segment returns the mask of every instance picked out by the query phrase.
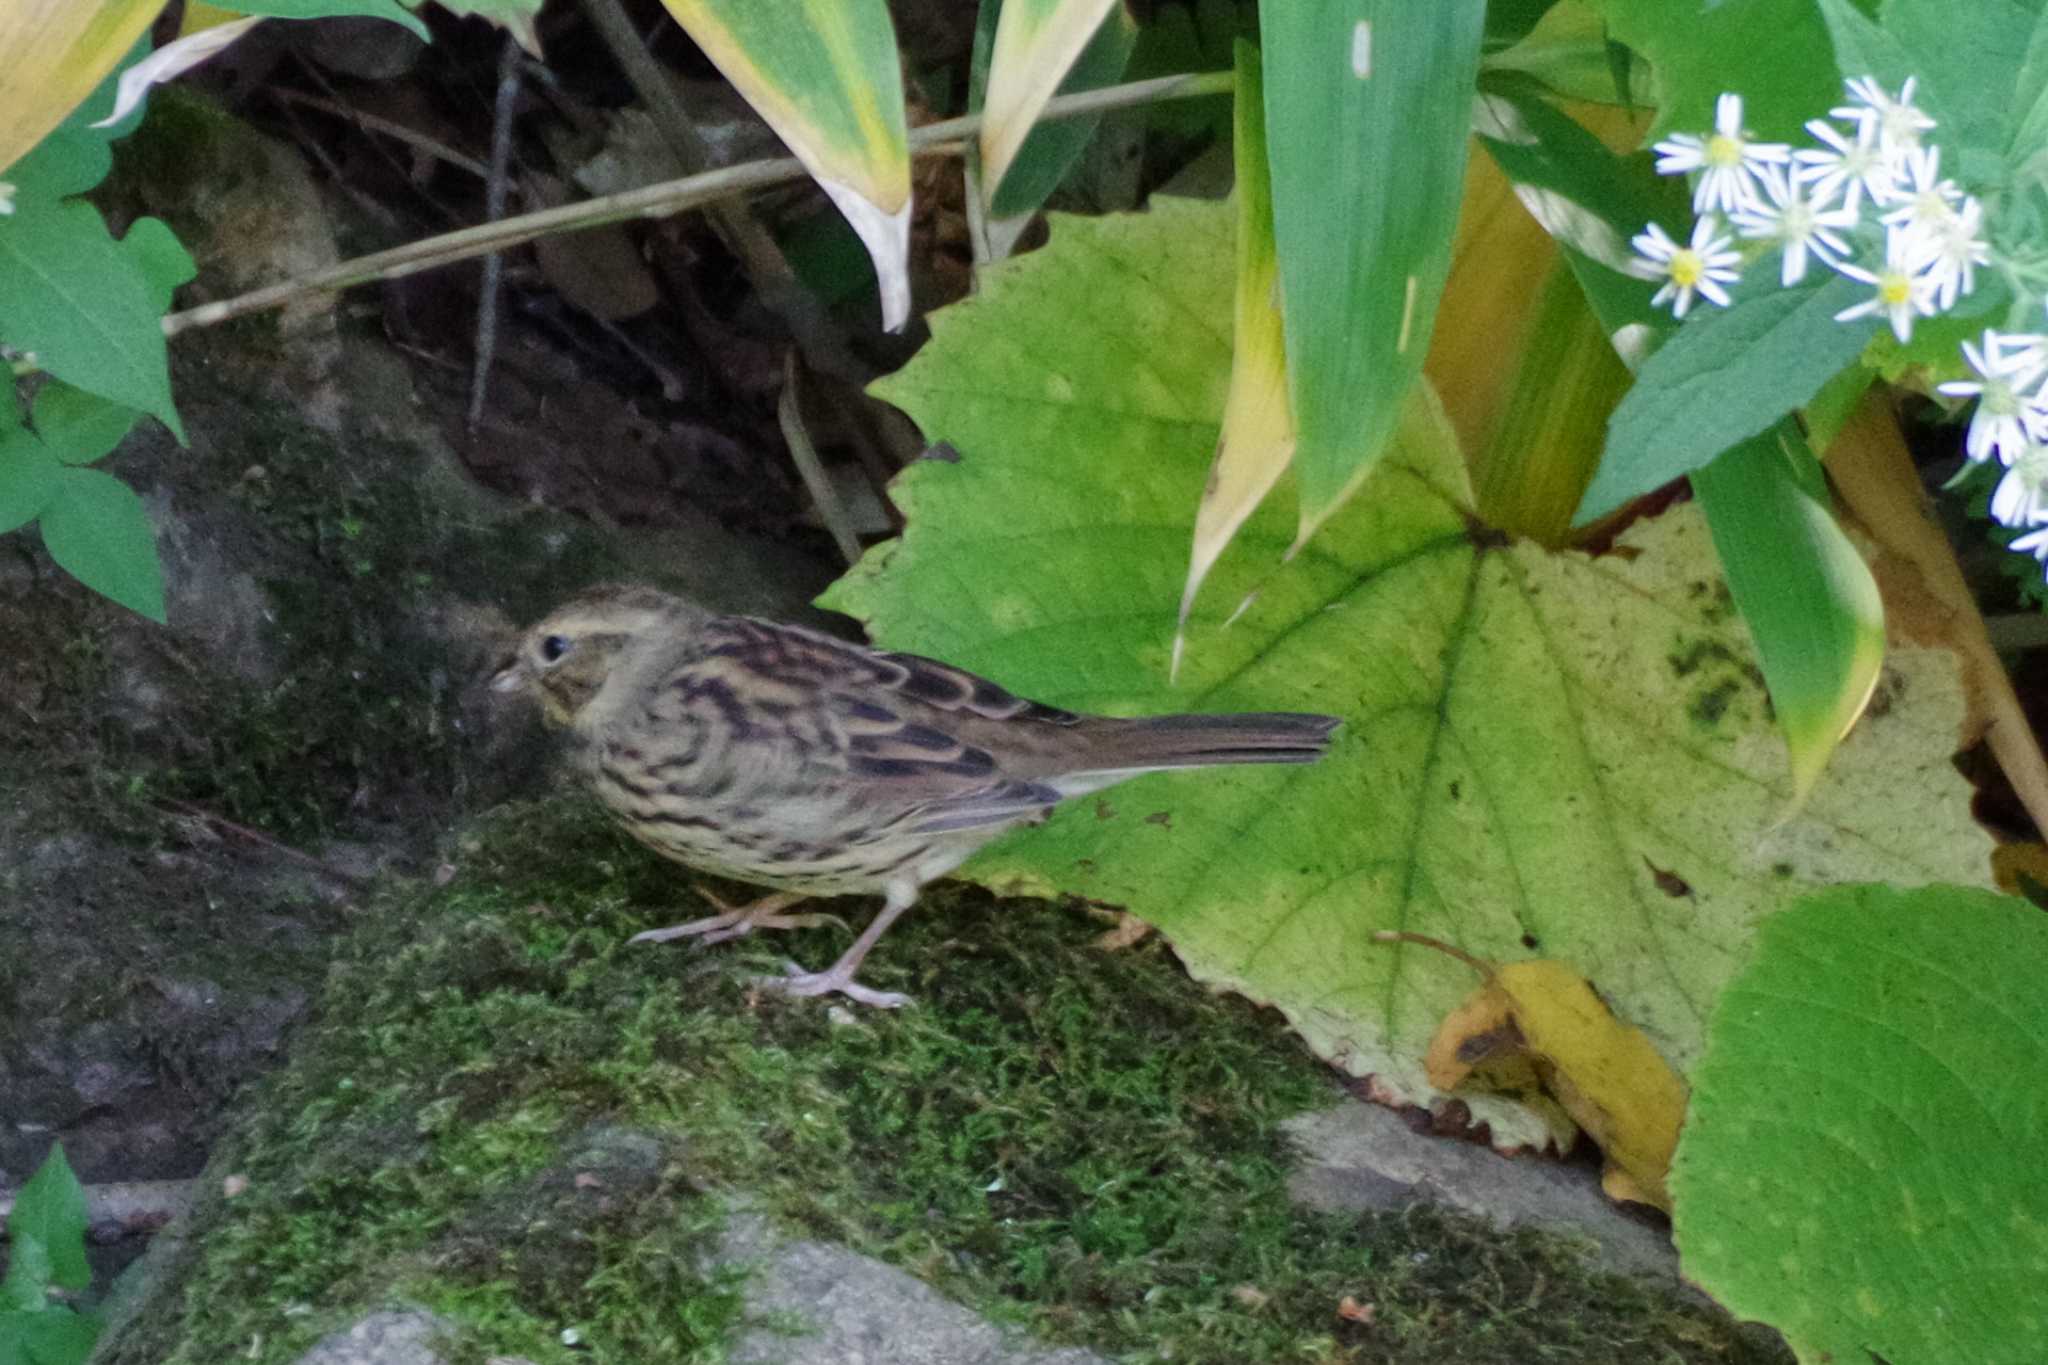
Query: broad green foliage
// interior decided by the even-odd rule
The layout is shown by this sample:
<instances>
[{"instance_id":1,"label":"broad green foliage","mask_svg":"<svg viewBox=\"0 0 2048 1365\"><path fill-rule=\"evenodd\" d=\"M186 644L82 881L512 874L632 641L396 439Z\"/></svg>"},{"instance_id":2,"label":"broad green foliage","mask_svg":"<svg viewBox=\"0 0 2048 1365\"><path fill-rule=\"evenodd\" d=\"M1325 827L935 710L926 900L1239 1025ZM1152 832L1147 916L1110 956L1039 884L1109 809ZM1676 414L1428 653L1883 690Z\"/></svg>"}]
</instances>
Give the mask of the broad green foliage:
<instances>
[{"instance_id":1,"label":"broad green foliage","mask_svg":"<svg viewBox=\"0 0 2048 1365\"><path fill-rule=\"evenodd\" d=\"M30 197L0 222L0 335L18 349L34 353L39 364L50 373L111 400L154 415L178 432L181 427L171 399L160 307L154 307L148 280L139 262L110 237L97 211L80 201L51 202Z\"/></svg>"},{"instance_id":2,"label":"broad green foliage","mask_svg":"<svg viewBox=\"0 0 2048 1365\"><path fill-rule=\"evenodd\" d=\"M1295 0L1261 12L1265 108L1291 399L1295 412L1302 540L1339 507L1387 450L1426 354L1449 264L1462 187L1485 5L1477 0L1443 0L1421 7L1400 0Z\"/></svg>"},{"instance_id":3,"label":"broad green foliage","mask_svg":"<svg viewBox=\"0 0 2048 1365\"><path fill-rule=\"evenodd\" d=\"M983 294L934 316L934 340L881 391L962 458L914 464L894 490L910 526L904 538L873 552L826 597L889 646L940 655L1048 702L1110 712L1311 708L1344 717L1332 755L1312 768L1152 776L1111 790L995 847L969 868L987 884L1067 891L1126 905L1162 928L1197 975L1278 1005L1318 1050L1404 1100L1430 1097L1419 1059L1437 1023L1471 984L1370 939L1379 928L1425 932L1500 962L1541 955L1574 963L1683 1070L1697 1052L1703 1022L1760 920L1789 892L1844 878L1983 881L1990 845L1969 819L1966 787L1948 765L1962 709L1947 656L1902 651L1884 713L1867 718L1798 818L1781 822L1791 791L1745 633L1728 609L1698 514L1679 509L1631 539L1636 558L1557 555L1472 535L1460 458L1425 389L1409 406L1381 474L1289 564L1292 517L1272 506L1251 518L1196 604L1178 688L1165 680L1190 528L1215 443L1230 370L1232 209L1157 199L1147 215L1056 221L1050 247L989 273ZM1520 1110L1479 1106L1504 1142L1546 1135Z\"/></svg>"},{"instance_id":4,"label":"broad green foliage","mask_svg":"<svg viewBox=\"0 0 2048 1365\"><path fill-rule=\"evenodd\" d=\"M1834 519L1819 463L1796 424L1788 419L1771 431L1740 442L1692 475L1693 487L1708 522L1717 555L1761 657L1778 723L1787 740L1795 804L1812 790L1839 742L1862 713L1879 679L1885 647L1883 604L1870 569Z\"/></svg>"},{"instance_id":5,"label":"broad green foliage","mask_svg":"<svg viewBox=\"0 0 2048 1365\"><path fill-rule=\"evenodd\" d=\"M0 1365L79 1365L89 1354L101 1328L97 1319L49 1301L50 1288L82 1290L91 1282L83 1248L87 1221L83 1191L58 1145L20 1190L8 1223L8 1273L0 1282Z\"/></svg>"},{"instance_id":6,"label":"broad green foliage","mask_svg":"<svg viewBox=\"0 0 2048 1365\"><path fill-rule=\"evenodd\" d=\"M152 529L140 499L111 475L81 467L112 451L140 414L153 415L184 439L170 389L162 316L196 267L171 230L158 219L139 219L116 241L93 206L75 197L100 182L111 165L108 141L133 127L140 109L104 127L95 126L114 109L118 74L107 44L127 47L159 5L102 5L27 10L0 24L0 36L20 26L13 51L29 56L0 73L0 134L26 117L49 133L23 157L0 145L9 211L0 215L0 339L54 378L39 389L28 425L0 411L0 534L37 521L51 558L86 584L144 615L163 620L165 599ZM265 0L236 7L258 14L380 14L425 29L391 0ZM87 70L100 84L88 93L75 87ZM135 44L126 66L144 56L144 44Z\"/></svg>"},{"instance_id":7,"label":"broad green foliage","mask_svg":"<svg viewBox=\"0 0 2048 1365\"><path fill-rule=\"evenodd\" d=\"M1686 1274L1741 1317L1763 1319L1783 1331L1803 1360L1924 1365L2048 1361L2048 1186L2041 1169L2048 1118L2048 1013L2041 1007L2041 983L2048 978L2048 916L2026 901L1948 886L1907 891L1868 886L1835 888L1811 896L1765 924L1752 956L1714 1011L1674 1172L1677 1238Z\"/></svg>"},{"instance_id":8,"label":"broad green foliage","mask_svg":"<svg viewBox=\"0 0 2048 1365\"><path fill-rule=\"evenodd\" d=\"M1804 403L1861 354L1878 322L1868 318L1845 324L1833 317L1868 292L1867 285L1824 270L1789 288L1777 288L1778 261L1772 256L1752 267L1752 274L1769 276L1768 285L1724 310L1706 311L1678 328L1638 369L1635 385L1615 409L1600 466L1580 505L1581 520L1594 520L1644 492L1699 469L1737 443L1758 434Z\"/></svg>"},{"instance_id":9,"label":"broad green foliage","mask_svg":"<svg viewBox=\"0 0 2048 1365\"><path fill-rule=\"evenodd\" d=\"M0 533L38 519L47 550L59 565L92 588L151 619L164 620L163 586L150 522L139 498L118 480L101 471L78 468L106 456L128 432L138 413L54 380L39 390L32 415L33 428L0 423Z\"/></svg>"},{"instance_id":10,"label":"broad green foliage","mask_svg":"<svg viewBox=\"0 0 2048 1365\"><path fill-rule=\"evenodd\" d=\"M1606 19L1611 36L1644 57L1654 71L1656 120L1649 136L1653 141L1668 131L1710 127L1716 99L1724 91L1739 91L1745 98L1746 122L1763 139L1791 140L1806 122L1840 101L1841 89L1826 28L1814 0L1727 0L1713 4L1674 4L1667 0L1587 0Z\"/></svg>"}]
</instances>

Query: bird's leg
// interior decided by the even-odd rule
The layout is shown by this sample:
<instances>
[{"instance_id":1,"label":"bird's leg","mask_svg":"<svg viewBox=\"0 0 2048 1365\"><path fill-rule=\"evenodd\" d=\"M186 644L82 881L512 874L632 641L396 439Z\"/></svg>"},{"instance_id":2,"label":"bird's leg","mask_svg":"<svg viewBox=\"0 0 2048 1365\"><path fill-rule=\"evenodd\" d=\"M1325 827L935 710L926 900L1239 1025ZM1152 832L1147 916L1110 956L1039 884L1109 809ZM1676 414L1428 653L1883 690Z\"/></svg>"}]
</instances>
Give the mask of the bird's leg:
<instances>
[{"instance_id":1,"label":"bird's leg","mask_svg":"<svg viewBox=\"0 0 2048 1365\"><path fill-rule=\"evenodd\" d=\"M783 915L781 911L808 898L804 893L786 891L775 893L740 907L731 906L701 887L695 887L696 892L722 913L678 925L639 933L630 938L630 943L661 942L682 937L700 937L706 945L745 936L757 929L781 929L814 927L826 923L836 924L843 929L847 927L837 916L826 914Z\"/></svg>"},{"instance_id":2,"label":"bird's leg","mask_svg":"<svg viewBox=\"0 0 2048 1365\"><path fill-rule=\"evenodd\" d=\"M863 959L891 924L916 901L918 889L916 883L893 883L888 889L885 905L865 931L832 966L820 972L805 972L793 962L785 963L785 976L758 978L755 984L793 996L814 996L837 992L859 1003L882 1008L896 1008L912 1003L909 995L875 990L857 983L853 978Z\"/></svg>"}]
</instances>

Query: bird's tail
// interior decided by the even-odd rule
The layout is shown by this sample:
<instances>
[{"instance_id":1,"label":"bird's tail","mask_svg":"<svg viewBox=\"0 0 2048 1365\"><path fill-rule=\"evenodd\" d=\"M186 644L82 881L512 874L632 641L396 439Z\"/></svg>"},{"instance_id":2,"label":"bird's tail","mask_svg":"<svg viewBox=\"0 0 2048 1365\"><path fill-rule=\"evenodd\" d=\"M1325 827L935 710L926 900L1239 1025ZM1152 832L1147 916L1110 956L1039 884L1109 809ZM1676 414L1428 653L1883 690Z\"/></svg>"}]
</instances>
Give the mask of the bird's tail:
<instances>
[{"instance_id":1,"label":"bird's tail","mask_svg":"<svg viewBox=\"0 0 2048 1365\"><path fill-rule=\"evenodd\" d=\"M1330 734L1340 721L1335 717L1315 713L1280 713L1190 714L1096 721L1096 742L1085 756L1089 774L1127 773L1165 769L1253 763L1311 763L1328 748Z\"/></svg>"}]
</instances>

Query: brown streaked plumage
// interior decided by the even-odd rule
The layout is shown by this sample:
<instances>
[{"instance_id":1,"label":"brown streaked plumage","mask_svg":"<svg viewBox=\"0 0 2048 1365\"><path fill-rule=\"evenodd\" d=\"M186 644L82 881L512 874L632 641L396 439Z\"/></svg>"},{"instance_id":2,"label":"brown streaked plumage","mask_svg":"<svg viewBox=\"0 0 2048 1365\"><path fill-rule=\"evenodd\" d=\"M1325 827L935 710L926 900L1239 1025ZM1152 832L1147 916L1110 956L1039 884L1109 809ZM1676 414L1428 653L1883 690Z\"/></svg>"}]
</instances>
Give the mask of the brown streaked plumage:
<instances>
[{"instance_id":1,"label":"brown streaked plumage","mask_svg":"<svg viewBox=\"0 0 2048 1365\"><path fill-rule=\"evenodd\" d=\"M809 630L743 617L719 616L649 587L598 589L564 605L532 627L492 684L500 692L530 687L552 721L570 727L580 741L580 763L601 801L633 836L667 858L706 872L776 888L778 894L744 908L636 937L636 941L696 935L710 941L819 919L778 913L804 896L881 892L885 908L836 964L823 972L791 971L772 984L795 995L840 992L864 1003L894 1007L907 999L859 985L853 977L867 951L927 883L949 872L981 845L1065 800L1151 770L1242 763L1305 763L1321 756L1336 719L1312 714L1179 715L1132 719L1079 715L1018 698L985 679L924 657L873 650Z\"/></svg>"}]
</instances>

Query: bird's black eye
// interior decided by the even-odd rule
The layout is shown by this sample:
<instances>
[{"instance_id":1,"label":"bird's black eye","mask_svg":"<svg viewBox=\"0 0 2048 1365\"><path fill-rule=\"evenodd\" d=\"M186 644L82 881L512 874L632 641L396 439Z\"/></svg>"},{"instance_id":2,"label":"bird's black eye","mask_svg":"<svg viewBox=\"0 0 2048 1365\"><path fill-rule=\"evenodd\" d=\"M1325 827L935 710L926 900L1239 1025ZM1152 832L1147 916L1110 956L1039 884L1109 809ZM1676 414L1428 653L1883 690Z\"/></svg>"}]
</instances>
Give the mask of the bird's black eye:
<instances>
[{"instance_id":1,"label":"bird's black eye","mask_svg":"<svg viewBox=\"0 0 2048 1365\"><path fill-rule=\"evenodd\" d=\"M565 637L558 635L550 635L542 641L540 649L541 658L546 662L551 663L559 660L570 648L571 642Z\"/></svg>"}]
</instances>

